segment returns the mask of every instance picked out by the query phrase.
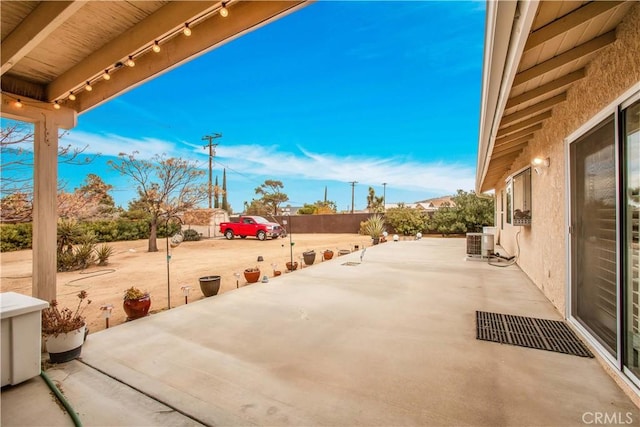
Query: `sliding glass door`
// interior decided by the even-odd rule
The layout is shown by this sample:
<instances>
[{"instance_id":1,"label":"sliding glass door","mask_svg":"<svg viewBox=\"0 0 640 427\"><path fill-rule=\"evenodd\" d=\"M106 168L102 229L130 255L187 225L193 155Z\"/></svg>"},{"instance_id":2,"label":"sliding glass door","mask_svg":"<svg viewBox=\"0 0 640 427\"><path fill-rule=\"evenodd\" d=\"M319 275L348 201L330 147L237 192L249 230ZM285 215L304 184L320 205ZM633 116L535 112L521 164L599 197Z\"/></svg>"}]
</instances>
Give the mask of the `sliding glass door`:
<instances>
[{"instance_id":1,"label":"sliding glass door","mask_svg":"<svg viewBox=\"0 0 640 427\"><path fill-rule=\"evenodd\" d=\"M625 254L623 268L625 295L625 333L626 339L624 364L636 377L640 377L640 294L639 273L638 269L640 256L639 242L640 200L640 101L636 102L622 110L621 119L622 130L623 164L624 169L623 180L623 198L624 204L622 209L623 217L623 250Z\"/></svg>"},{"instance_id":2,"label":"sliding glass door","mask_svg":"<svg viewBox=\"0 0 640 427\"><path fill-rule=\"evenodd\" d=\"M570 145L571 224L571 272L572 316L580 322L613 356L617 357L618 328L617 265L617 234L616 227L617 187L615 129L615 116L611 115Z\"/></svg>"}]
</instances>

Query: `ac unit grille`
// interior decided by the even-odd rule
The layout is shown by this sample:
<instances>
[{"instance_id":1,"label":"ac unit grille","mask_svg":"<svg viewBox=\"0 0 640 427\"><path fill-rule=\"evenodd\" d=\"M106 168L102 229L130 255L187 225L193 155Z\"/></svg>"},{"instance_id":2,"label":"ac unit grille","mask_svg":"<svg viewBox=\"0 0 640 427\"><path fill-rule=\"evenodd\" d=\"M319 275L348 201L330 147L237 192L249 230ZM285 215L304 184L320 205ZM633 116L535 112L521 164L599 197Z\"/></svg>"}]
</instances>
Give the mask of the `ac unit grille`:
<instances>
[{"instance_id":1,"label":"ac unit grille","mask_svg":"<svg viewBox=\"0 0 640 427\"><path fill-rule=\"evenodd\" d=\"M466 249L467 258L478 259L488 258L490 254L494 251L494 235L489 233L466 233L466 241L467 251Z\"/></svg>"}]
</instances>

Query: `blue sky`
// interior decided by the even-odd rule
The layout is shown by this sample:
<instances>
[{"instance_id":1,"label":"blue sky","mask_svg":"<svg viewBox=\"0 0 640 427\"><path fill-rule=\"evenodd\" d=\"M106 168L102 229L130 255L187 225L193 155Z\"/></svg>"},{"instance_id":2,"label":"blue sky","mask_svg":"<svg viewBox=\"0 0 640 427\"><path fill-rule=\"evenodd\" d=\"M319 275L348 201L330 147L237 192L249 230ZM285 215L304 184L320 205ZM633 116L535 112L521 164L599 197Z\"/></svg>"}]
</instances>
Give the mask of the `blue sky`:
<instances>
[{"instance_id":1,"label":"blue sky","mask_svg":"<svg viewBox=\"0 0 640 427\"><path fill-rule=\"evenodd\" d=\"M293 206L323 199L325 186L340 210L351 209L351 181L359 181L355 188L355 209L364 209L369 185L381 196L385 181L387 203L408 202L454 193L458 189L472 190L474 181L480 99L484 19L484 2L344 2L320 1L212 51L80 116L77 125L60 144L89 145L88 152L102 154L89 166L61 166L59 176L69 183L69 189L79 185L87 173L96 173L115 188L112 195L123 207L134 195L130 182L105 166L107 161L120 152L140 151L140 156L149 157L157 153L192 159L207 169L208 161L203 135L220 132L214 172L222 183L222 168L227 167L228 200L236 213L255 196L254 189L267 179L281 180ZM191 37L198 37L196 26Z\"/></svg>"}]
</instances>

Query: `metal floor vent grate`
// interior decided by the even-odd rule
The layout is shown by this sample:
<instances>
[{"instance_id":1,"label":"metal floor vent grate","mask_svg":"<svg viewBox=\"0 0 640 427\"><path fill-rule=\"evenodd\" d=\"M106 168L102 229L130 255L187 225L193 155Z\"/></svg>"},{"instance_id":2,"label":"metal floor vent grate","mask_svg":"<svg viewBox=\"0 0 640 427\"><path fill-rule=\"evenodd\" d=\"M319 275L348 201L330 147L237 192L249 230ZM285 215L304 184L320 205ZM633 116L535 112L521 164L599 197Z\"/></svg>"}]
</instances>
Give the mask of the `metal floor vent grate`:
<instances>
[{"instance_id":1,"label":"metal floor vent grate","mask_svg":"<svg viewBox=\"0 0 640 427\"><path fill-rule=\"evenodd\" d=\"M359 262L347 261L349 262L345 262L340 265L349 266L356 266L361 264Z\"/></svg>"},{"instance_id":2,"label":"metal floor vent grate","mask_svg":"<svg viewBox=\"0 0 640 427\"><path fill-rule=\"evenodd\" d=\"M477 339L525 347L557 352L584 357L594 357L590 351L564 322L551 320L495 313L476 311Z\"/></svg>"}]
</instances>

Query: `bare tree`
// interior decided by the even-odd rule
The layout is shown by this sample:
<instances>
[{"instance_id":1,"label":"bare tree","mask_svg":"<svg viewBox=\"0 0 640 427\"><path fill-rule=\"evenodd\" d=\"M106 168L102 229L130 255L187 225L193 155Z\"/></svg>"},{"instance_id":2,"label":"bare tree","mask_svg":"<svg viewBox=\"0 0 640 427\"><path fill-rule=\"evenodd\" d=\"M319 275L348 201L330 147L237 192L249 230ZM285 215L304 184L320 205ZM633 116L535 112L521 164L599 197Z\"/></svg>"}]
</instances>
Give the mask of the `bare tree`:
<instances>
[{"instance_id":1,"label":"bare tree","mask_svg":"<svg viewBox=\"0 0 640 427\"><path fill-rule=\"evenodd\" d=\"M119 161L109 161L108 164L123 175L127 176L135 182L139 196L138 202L149 215L150 229L148 252L158 252L156 239L159 220L167 221L190 209L196 208L198 204L208 197L208 189L206 185L197 183L198 179L204 175L204 171L198 169L196 163L179 158L165 158L163 154L154 156L151 161L136 158L138 151L131 154L119 153Z\"/></svg>"},{"instance_id":2,"label":"bare tree","mask_svg":"<svg viewBox=\"0 0 640 427\"><path fill-rule=\"evenodd\" d=\"M32 125L17 121L7 120L0 130L0 168L2 172L2 178L0 182L1 208L0 215L2 222L29 222L32 217L33 193L33 151L34 133ZM82 155L88 146L81 148L69 145L58 147L58 163L81 165L90 163L97 155ZM58 185L59 193L63 190L65 182L59 181ZM63 138L65 133L61 133L59 137Z\"/></svg>"}]
</instances>

